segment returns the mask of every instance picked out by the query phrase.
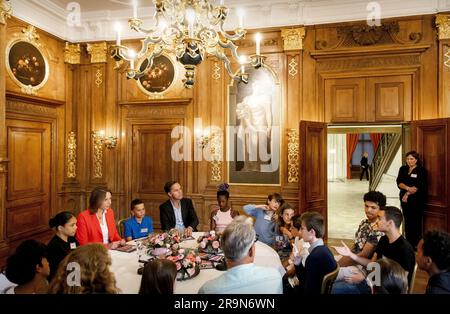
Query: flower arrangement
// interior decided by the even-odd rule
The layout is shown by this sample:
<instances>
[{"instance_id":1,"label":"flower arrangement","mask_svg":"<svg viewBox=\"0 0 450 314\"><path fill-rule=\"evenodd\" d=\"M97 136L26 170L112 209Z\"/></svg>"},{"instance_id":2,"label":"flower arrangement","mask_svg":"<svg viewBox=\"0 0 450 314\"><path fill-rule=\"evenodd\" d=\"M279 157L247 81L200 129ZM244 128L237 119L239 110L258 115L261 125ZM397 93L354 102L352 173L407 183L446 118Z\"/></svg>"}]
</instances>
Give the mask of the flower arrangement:
<instances>
[{"instance_id":1,"label":"flower arrangement","mask_svg":"<svg viewBox=\"0 0 450 314\"><path fill-rule=\"evenodd\" d=\"M172 230L167 233L149 235L147 243L148 249L148 254L154 258L163 258L171 260L176 264L177 270L177 280L181 281L196 277L200 271L200 266L201 260L194 250L180 248L181 238L177 230Z\"/></svg>"},{"instance_id":2,"label":"flower arrangement","mask_svg":"<svg viewBox=\"0 0 450 314\"><path fill-rule=\"evenodd\" d=\"M222 253L220 235L218 234L213 230L212 231L206 232L196 240L199 244L198 248L199 252L203 252L213 254L218 254Z\"/></svg>"},{"instance_id":3,"label":"flower arrangement","mask_svg":"<svg viewBox=\"0 0 450 314\"><path fill-rule=\"evenodd\" d=\"M175 230L166 233L158 234L150 234L148 238L148 254L153 256L170 255L176 255L179 248L179 244L181 240L179 233Z\"/></svg>"}]
</instances>

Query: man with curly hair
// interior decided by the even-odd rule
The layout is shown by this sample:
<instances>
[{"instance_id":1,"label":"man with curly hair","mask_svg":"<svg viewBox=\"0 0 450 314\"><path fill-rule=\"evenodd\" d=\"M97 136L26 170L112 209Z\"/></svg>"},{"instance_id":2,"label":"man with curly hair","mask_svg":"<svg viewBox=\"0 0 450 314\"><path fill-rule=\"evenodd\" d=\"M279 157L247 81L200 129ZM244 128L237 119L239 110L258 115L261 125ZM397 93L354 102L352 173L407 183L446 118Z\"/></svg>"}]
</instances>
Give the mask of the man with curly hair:
<instances>
[{"instance_id":1,"label":"man with curly hair","mask_svg":"<svg viewBox=\"0 0 450 314\"><path fill-rule=\"evenodd\" d=\"M428 283L426 290L426 294L450 294L450 234L445 232L435 230L427 232L422 240L418 243L417 261L419 268L427 272L430 277Z\"/></svg>"}]
</instances>

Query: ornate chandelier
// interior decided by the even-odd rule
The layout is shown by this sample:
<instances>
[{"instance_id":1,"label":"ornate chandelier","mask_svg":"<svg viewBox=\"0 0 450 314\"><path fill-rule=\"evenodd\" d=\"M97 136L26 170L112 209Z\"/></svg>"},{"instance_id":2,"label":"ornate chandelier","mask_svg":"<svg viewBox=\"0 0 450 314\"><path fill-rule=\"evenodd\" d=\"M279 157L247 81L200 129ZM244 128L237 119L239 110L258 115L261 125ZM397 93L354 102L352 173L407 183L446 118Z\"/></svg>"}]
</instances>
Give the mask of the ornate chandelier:
<instances>
[{"instance_id":1,"label":"ornate chandelier","mask_svg":"<svg viewBox=\"0 0 450 314\"><path fill-rule=\"evenodd\" d=\"M243 15L239 13L239 26L231 33L225 32L223 27L229 11L224 5L222 0L218 6L214 6L207 0L153 0L155 7L155 25L149 29L144 28L142 20L137 18L137 2L133 0L133 18L128 21L130 28L145 35L141 50L137 53L121 44L119 28L116 45L111 47L111 55L117 62L127 61L130 66L127 71L127 78L139 79L151 68L154 58L158 57L165 51L175 54L177 60L185 67L185 77L183 81L185 88L193 88L196 66L202 62L207 54L214 56L223 61L225 68L232 79L248 83L248 75L245 71L245 65L249 64L256 68L261 67L265 57L260 55L260 34L256 35L256 54L248 58L238 55L236 41L245 37L246 31L243 27ZM230 61L225 52L228 48L233 58L241 64L241 71L233 73ZM139 68L135 68L135 61L143 59Z\"/></svg>"}]
</instances>

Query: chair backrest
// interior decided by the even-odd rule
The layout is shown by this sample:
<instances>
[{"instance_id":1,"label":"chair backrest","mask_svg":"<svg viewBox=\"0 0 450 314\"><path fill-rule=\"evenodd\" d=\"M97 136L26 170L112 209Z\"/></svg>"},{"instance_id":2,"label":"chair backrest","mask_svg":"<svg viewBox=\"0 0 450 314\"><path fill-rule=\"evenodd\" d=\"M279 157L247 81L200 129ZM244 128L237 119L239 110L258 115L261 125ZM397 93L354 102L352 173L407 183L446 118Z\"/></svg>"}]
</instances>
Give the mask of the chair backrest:
<instances>
[{"instance_id":1,"label":"chair backrest","mask_svg":"<svg viewBox=\"0 0 450 314\"><path fill-rule=\"evenodd\" d=\"M414 285L415 283L415 279L417 271L417 266L418 268L417 262L414 267L413 273L411 277L411 280L408 287L408 294L412 294L413 292Z\"/></svg>"},{"instance_id":2,"label":"chair backrest","mask_svg":"<svg viewBox=\"0 0 450 314\"><path fill-rule=\"evenodd\" d=\"M129 218L125 218L118 221L118 230L120 235L123 240L124 236L124 227L125 221Z\"/></svg>"},{"instance_id":3,"label":"chair backrest","mask_svg":"<svg viewBox=\"0 0 450 314\"><path fill-rule=\"evenodd\" d=\"M331 294L332 287L338 275L339 271L340 268L338 264L336 265L336 269L329 273L325 275L322 281L321 292L321 294Z\"/></svg>"}]
</instances>

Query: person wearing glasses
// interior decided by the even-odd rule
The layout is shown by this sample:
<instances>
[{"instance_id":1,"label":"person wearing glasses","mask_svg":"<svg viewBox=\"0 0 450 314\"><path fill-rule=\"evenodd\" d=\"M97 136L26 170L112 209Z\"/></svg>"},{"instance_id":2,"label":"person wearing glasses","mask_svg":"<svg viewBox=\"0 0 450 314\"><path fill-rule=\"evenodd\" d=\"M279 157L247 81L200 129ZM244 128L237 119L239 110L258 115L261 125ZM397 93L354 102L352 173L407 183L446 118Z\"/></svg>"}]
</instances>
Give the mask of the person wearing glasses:
<instances>
[{"instance_id":1,"label":"person wearing glasses","mask_svg":"<svg viewBox=\"0 0 450 314\"><path fill-rule=\"evenodd\" d=\"M258 239L254 230L252 218L243 215L235 217L231 223L226 227L223 233L222 238L223 249L228 269L224 274L214 279L207 281L198 291L199 294L282 294L282 277L280 273L276 268L256 266L254 263L256 247L255 243Z\"/></svg>"}]
</instances>

